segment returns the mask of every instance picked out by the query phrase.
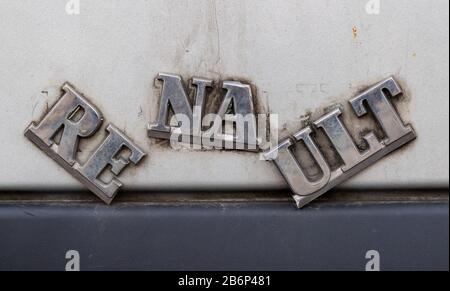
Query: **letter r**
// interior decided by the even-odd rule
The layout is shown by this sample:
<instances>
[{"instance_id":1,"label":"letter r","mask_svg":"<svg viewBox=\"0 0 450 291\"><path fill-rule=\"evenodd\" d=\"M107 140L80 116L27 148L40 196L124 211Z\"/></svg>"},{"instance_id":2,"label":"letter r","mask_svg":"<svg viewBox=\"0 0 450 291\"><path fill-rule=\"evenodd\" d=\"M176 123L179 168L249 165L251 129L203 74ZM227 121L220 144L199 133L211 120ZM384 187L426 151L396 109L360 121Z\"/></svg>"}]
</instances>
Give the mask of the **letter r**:
<instances>
[{"instance_id":1,"label":"letter r","mask_svg":"<svg viewBox=\"0 0 450 291\"><path fill-rule=\"evenodd\" d=\"M62 86L65 93L50 110L39 124L32 123L28 128L25 135L37 142L42 147L47 147L53 151L71 166L75 163L75 156L78 145L79 137L88 137L94 134L103 122L101 112L97 109L71 86L67 83ZM58 144L55 141L55 137L60 130L62 130L61 138ZM83 114L78 120L71 119L81 110Z\"/></svg>"}]
</instances>

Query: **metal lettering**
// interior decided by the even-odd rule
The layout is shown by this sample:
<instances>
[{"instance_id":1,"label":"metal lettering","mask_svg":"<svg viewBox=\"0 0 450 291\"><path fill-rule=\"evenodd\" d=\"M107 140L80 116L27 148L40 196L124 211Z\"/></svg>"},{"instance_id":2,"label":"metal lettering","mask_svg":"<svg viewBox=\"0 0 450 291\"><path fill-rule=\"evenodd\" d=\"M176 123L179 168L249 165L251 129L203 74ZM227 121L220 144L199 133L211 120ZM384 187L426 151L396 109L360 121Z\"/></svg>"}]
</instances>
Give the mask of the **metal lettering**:
<instances>
[{"instance_id":1,"label":"metal lettering","mask_svg":"<svg viewBox=\"0 0 450 291\"><path fill-rule=\"evenodd\" d=\"M367 134L363 137L369 146L365 152L361 153L360 152L344 125L339 118L341 111L340 109L336 109L322 117L313 123L319 128L323 128L326 134L331 141L334 147L344 162L345 165L341 168L344 172L352 168L356 165L372 155L376 152L382 149L382 145L378 141L376 137L372 132Z\"/></svg>"},{"instance_id":2,"label":"metal lettering","mask_svg":"<svg viewBox=\"0 0 450 291\"><path fill-rule=\"evenodd\" d=\"M365 100L381 127L387 136L383 143L387 145L392 143L404 136L413 132L412 128L409 126L405 126L391 103L387 97L385 91L389 92L390 95L394 97L402 93L401 89L397 82L392 78L388 78L388 79L374 86L361 94L350 100L350 102L356 114L360 117L367 113L364 103Z\"/></svg>"},{"instance_id":3,"label":"metal lettering","mask_svg":"<svg viewBox=\"0 0 450 291\"><path fill-rule=\"evenodd\" d=\"M50 110L39 124L31 123L25 132L25 136L29 139L67 171L85 185L106 203L111 202L122 183L114 177L110 183L104 183L97 178L105 169L107 165L111 165L111 172L117 176L130 162L137 164L145 154L113 125L108 125L107 130L110 134L82 166L76 159L76 154L79 137L89 137L95 134L102 122L101 113L68 83L62 87L65 93ZM130 157L117 156L123 148L131 151ZM61 139L57 145L54 140L55 135L62 129ZM83 115L78 114L81 109Z\"/></svg>"},{"instance_id":4,"label":"metal lettering","mask_svg":"<svg viewBox=\"0 0 450 291\"><path fill-rule=\"evenodd\" d=\"M148 125L148 136L151 137L170 139L171 128L168 124L169 105L175 114L182 114L186 116L192 121L192 109L190 104L180 76L167 74L159 73L157 79L163 81L163 85L161 98L159 111L156 123Z\"/></svg>"},{"instance_id":5,"label":"metal lettering","mask_svg":"<svg viewBox=\"0 0 450 291\"><path fill-rule=\"evenodd\" d=\"M366 101L387 136L383 141L379 142L372 131L363 137L368 145L368 149L361 153L354 143L344 124L340 120L341 111L337 109L318 119L314 123L318 128L322 128L330 140L334 148L344 162L344 165L330 172L326 162L319 150L310 137L311 129L307 128L294 135L297 140L302 139L318 164L323 172L322 178L314 184L309 181L301 169L297 160L289 148L292 144L290 139L282 142L274 149L265 154L266 159L273 161L291 188L294 193L293 197L299 209L337 185L343 182L405 144L415 139L416 135L411 126L404 124L383 91L387 89L393 97L403 92L393 78L388 79L370 88L362 94L349 100L358 117L363 115L367 112L362 102Z\"/></svg>"},{"instance_id":6,"label":"metal lettering","mask_svg":"<svg viewBox=\"0 0 450 291\"><path fill-rule=\"evenodd\" d=\"M227 113L228 108L233 104L234 114L237 118L233 120L228 119L236 123L236 131L233 140L241 142L238 148L242 149L247 146L251 149L256 149L257 144L256 121L254 113L253 100L250 86L246 84L242 84L241 82L229 81L225 81L223 84L223 88L227 90L227 92L217 114L223 119ZM245 133L245 125L247 125L247 136ZM240 121L236 120L240 118L242 119ZM228 139L224 136L224 140ZM245 146L241 143L245 143Z\"/></svg>"},{"instance_id":7,"label":"metal lettering","mask_svg":"<svg viewBox=\"0 0 450 291\"><path fill-rule=\"evenodd\" d=\"M310 127L307 127L294 135L294 138L298 141L302 141L310 152L322 172L322 176L316 180L312 180L306 176L298 161L291 150L290 147L294 145L290 139L283 141L278 147L267 154L267 158L273 160L292 190L296 195L305 196L309 195L319 190L326 185L330 178L330 169L322 154L312 139L310 135L312 131ZM276 157L271 155L276 152Z\"/></svg>"},{"instance_id":8,"label":"metal lettering","mask_svg":"<svg viewBox=\"0 0 450 291\"><path fill-rule=\"evenodd\" d=\"M145 153L113 125L109 124L106 129L110 133L107 137L95 151L86 163L81 166L76 165L75 169L79 171L89 182L90 189L105 202L109 204L114 197L118 189L123 184L114 177L109 183L105 183L96 178L105 170L106 166L110 165L112 173L117 176L128 165L130 161L134 164L136 164L144 157ZM120 150L125 148L131 151L130 157L117 156Z\"/></svg>"},{"instance_id":9,"label":"metal lettering","mask_svg":"<svg viewBox=\"0 0 450 291\"><path fill-rule=\"evenodd\" d=\"M62 88L66 92L50 110L39 124L32 123L26 130L25 135L34 141L40 143L40 147L45 151L53 151L65 161L71 165L75 164L75 155L80 137L86 138L94 134L98 129L103 121L101 113L69 84L65 83ZM71 120L71 117L76 114L81 107L84 112L80 119L76 122ZM54 136L62 129L61 139L57 145L54 141Z\"/></svg>"},{"instance_id":10,"label":"metal lettering","mask_svg":"<svg viewBox=\"0 0 450 291\"><path fill-rule=\"evenodd\" d=\"M215 144L224 143L226 148L230 148L250 150L257 150L258 141L257 134L256 118L253 105L253 99L250 86L236 81L224 81L222 88L227 90L217 114L226 123L225 132L214 132L219 126L210 126L208 130L203 131L201 126L205 124L202 119L204 115L206 88L213 86L213 81L199 78L193 78L192 83L196 88L196 92L193 109L191 107L188 99L188 95L184 87L180 76L159 73L157 80L162 80L163 84L158 115L156 122L148 126L148 136L156 138L171 139L170 135L174 134L178 136L190 135L192 144L202 144L205 139L208 139L206 147L210 148L211 141ZM178 126L170 126L168 119L170 107L175 116L185 115L187 118L180 119L190 121L190 127L181 126L181 120L176 119ZM230 114L230 108L233 108L233 114ZM227 128L234 129L227 132ZM218 140L217 143L211 139Z\"/></svg>"}]
</instances>

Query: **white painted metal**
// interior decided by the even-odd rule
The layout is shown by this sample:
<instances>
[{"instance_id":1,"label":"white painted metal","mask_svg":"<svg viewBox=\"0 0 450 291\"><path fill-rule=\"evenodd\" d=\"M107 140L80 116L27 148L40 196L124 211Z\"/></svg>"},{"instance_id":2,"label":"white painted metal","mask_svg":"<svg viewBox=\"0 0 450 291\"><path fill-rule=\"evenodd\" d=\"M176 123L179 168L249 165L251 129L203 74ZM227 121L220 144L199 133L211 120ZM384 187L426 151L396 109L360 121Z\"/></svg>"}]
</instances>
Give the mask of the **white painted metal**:
<instances>
[{"instance_id":1,"label":"white painted metal","mask_svg":"<svg viewBox=\"0 0 450 291\"><path fill-rule=\"evenodd\" d=\"M445 0L381 0L380 14L367 14L365 0L320 1L314 0L256 0L208 1L80 0L80 14L67 15L65 0L30 1L20 0L6 0L0 2L0 177L0 189L83 188L80 184L24 137L22 133L29 123L40 119L47 107L53 104L60 94L59 87L66 81L70 81L93 101L108 120L124 131L148 152L148 157L135 169L129 169L120 176L127 188L154 189L266 189L286 187L285 182L271 163L260 161L258 154L241 152L177 151L146 137L146 125L155 119L159 94L152 81L158 72L181 74L185 79L195 76L218 79L239 78L250 81L258 88L257 95L266 110L280 115L281 137L299 130L301 115L337 101L344 102L354 96L358 90L392 75L398 79L408 96L407 104L400 110L403 118L412 123L419 137L404 151L396 152L346 183L346 187L408 187L449 185L449 2ZM100 137L83 150L80 157L85 158L100 141Z\"/></svg>"}]
</instances>

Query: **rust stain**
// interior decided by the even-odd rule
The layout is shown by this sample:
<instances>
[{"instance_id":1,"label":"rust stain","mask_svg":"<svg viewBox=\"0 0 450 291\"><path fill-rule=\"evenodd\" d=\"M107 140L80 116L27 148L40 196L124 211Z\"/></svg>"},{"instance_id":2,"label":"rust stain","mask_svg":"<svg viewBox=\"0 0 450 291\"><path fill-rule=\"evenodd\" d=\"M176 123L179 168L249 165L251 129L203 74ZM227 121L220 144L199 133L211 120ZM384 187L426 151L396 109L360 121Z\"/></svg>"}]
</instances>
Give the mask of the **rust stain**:
<instances>
[{"instance_id":1,"label":"rust stain","mask_svg":"<svg viewBox=\"0 0 450 291\"><path fill-rule=\"evenodd\" d=\"M356 39L358 34L358 30L356 26L353 26L352 29L352 35L353 39Z\"/></svg>"}]
</instances>

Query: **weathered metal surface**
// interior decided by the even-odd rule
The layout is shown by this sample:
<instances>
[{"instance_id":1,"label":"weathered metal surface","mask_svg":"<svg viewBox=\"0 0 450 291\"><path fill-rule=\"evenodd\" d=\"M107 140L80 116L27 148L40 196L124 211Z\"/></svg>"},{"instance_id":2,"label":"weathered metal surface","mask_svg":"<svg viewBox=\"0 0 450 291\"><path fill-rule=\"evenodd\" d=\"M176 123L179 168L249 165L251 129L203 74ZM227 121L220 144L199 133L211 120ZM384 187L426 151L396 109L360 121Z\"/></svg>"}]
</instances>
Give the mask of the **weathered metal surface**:
<instances>
[{"instance_id":1,"label":"weathered metal surface","mask_svg":"<svg viewBox=\"0 0 450 291\"><path fill-rule=\"evenodd\" d=\"M141 189L211 189L262 189L287 187L285 182L273 167L268 166L253 153L225 151L188 151L171 149L167 143L147 138L147 125L156 120L161 91L152 82L159 72L179 74L186 80L197 75L214 81L233 80L251 84L259 111L279 114L280 138L294 134L303 123L316 120L336 104L342 104L346 112L347 100L363 89L388 76L394 76L407 94L395 105L405 123L412 124L420 138L404 151L400 150L347 182L345 187L448 187L449 112L448 1L435 0L382 1L380 14L368 14L365 9L366 1L353 0L337 1L184 1L81 1L80 14L66 14L64 1L1 1L0 6L0 99L2 103L0 110L0 164L0 189L81 189L80 185L26 140L21 133L31 120L38 121L57 100L61 84L69 80L84 92L118 128L134 139L149 155L136 170L130 168L121 176L128 188ZM369 118L363 118L357 127L349 129L349 134L357 141L359 132L380 131ZM88 144L81 141L79 156L85 162L105 136L104 132ZM220 104L222 93L217 90L213 92L213 102ZM351 124L357 116L344 116L343 122Z\"/></svg>"}]
</instances>

